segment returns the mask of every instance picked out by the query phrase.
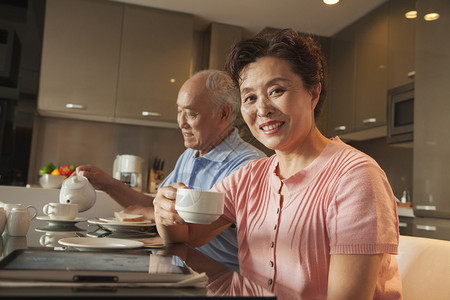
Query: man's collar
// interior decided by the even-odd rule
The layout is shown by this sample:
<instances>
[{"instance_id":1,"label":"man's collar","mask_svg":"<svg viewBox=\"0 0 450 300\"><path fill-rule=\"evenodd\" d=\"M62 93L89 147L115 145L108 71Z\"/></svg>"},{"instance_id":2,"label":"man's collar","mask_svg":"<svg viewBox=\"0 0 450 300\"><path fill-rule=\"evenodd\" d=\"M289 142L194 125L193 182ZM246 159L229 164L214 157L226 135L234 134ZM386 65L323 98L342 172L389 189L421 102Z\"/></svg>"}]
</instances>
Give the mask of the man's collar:
<instances>
[{"instance_id":1,"label":"man's collar","mask_svg":"<svg viewBox=\"0 0 450 300\"><path fill-rule=\"evenodd\" d=\"M218 145L206 154L201 157L202 158L212 161L218 162L222 162L227 158L229 154L235 150L236 146L236 141L239 137L237 128L233 128L233 129L230 135L226 138ZM194 151L194 156L198 156L198 151Z\"/></svg>"}]
</instances>

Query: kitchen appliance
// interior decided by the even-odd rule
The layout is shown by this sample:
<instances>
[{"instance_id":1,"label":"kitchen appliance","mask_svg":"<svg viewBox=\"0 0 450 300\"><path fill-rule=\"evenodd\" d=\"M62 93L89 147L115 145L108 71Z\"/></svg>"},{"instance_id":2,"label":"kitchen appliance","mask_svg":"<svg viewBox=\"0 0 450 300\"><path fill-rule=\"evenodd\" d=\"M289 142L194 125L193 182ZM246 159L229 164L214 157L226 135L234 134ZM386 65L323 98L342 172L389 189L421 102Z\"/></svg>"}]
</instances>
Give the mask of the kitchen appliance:
<instances>
[{"instance_id":1,"label":"kitchen appliance","mask_svg":"<svg viewBox=\"0 0 450 300\"><path fill-rule=\"evenodd\" d=\"M143 174L143 159L138 156L127 154L117 155L113 167L113 178L117 179L126 184L137 191L142 192Z\"/></svg>"},{"instance_id":2,"label":"kitchen appliance","mask_svg":"<svg viewBox=\"0 0 450 300\"><path fill-rule=\"evenodd\" d=\"M413 141L414 115L414 83L410 83L388 90L388 128L387 141L389 144L410 142Z\"/></svg>"}]
</instances>

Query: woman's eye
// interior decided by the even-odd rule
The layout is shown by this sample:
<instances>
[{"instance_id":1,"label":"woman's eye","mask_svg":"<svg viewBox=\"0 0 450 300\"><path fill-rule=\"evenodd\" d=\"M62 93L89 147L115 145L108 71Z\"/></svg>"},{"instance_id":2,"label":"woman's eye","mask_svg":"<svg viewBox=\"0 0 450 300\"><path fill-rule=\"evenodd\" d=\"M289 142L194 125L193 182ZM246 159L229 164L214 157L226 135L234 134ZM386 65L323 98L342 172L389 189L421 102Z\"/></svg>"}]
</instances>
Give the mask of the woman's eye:
<instances>
[{"instance_id":1,"label":"woman's eye","mask_svg":"<svg viewBox=\"0 0 450 300\"><path fill-rule=\"evenodd\" d=\"M274 95L281 94L284 90L280 88L277 88L273 89L270 93L270 95Z\"/></svg>"},{"instance_id":2,"label":"woman's eye","mask_svg":"<svg viewBox=\"0 0 450 300\"><path fill-rule=\"evenodd\" d=\"M243 102L246 103L250 101L253 101L257 98L254 96L247 96L243 97Z\"/></svg>"}]
</instances>

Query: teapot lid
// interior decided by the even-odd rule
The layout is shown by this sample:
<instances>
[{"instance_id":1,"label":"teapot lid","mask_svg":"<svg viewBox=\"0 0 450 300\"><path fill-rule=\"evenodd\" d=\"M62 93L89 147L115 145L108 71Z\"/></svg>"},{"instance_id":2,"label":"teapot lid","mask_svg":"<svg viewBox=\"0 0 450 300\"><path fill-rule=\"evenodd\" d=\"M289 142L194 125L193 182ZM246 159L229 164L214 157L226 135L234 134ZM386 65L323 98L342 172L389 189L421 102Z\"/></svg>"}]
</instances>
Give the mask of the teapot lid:
<instances>
[{"instance_id":1,"label":"teapot lid","mask_svg":"<svg viewBox=\"0 0 450 300\"><path fill-rule=\"evenodd\" d=\"M71 176L64 181L63 184L63 188L74 189L78 189L83 187L88 183L88 179L86 177L78 175L74 176Z\"/></svg>"}]
</instances>

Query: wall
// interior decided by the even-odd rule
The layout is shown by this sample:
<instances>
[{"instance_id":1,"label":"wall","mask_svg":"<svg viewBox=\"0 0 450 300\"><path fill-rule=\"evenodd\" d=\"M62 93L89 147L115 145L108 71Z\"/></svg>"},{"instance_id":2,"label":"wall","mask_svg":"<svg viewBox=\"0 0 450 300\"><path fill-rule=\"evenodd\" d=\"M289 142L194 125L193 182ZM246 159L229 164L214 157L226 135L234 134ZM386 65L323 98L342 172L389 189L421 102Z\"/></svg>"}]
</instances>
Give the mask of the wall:
<instances>
[{"instance_id":1,"label":"wall","mask_svg":"<svg viewBox=\"0 0 450 300\"><path fill-rule=\"evenodd\" d=\"M386 137L359 142L347 142L351 145L375 159L380 166L385 172L393 190L395 196L400 199L402 195L403 189L407 188L410 194L411 199L413 198L412 189L413 165L413 149L400 147L390 146L386 143Z\"/></svg>"},{"instance_id":2,"label":"wall","mask_svg":"<svg viewBox=\"0 0 450 300\"><path fill-rule=\"evenodd\" d=\"M28 184L38 184L37 172L45 163L50 162L56 165L65 164L72 164L76 165L92 163L111 175L113 170L113 162L117 154L131 154L141 156L145 161L144 165L148 170L148 165L157 157L165 160L164 171L168 174L173 168L178 157L185 149L182 136L178 129L170 129L87 121L42 117L36 117L33 138L30 162L29 178Z\"/></svg>"}]
</instances>

